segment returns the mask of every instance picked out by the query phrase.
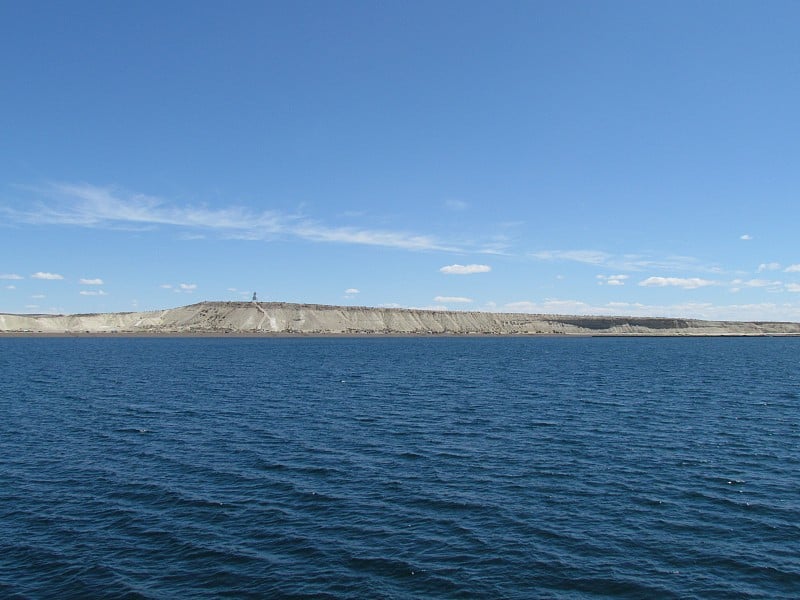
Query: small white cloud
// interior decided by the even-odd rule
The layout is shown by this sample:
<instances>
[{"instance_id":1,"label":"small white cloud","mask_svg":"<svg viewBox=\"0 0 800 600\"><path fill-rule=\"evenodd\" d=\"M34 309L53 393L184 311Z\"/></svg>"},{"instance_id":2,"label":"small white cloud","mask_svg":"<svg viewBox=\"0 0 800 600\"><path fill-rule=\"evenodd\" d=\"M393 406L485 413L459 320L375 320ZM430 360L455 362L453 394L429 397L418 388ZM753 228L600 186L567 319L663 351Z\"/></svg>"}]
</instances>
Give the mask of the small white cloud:
<instances>
[{"instance_id":1,"label":"small white cloud","mask_svg":"<svg viewBox=\"0 0 800 600\"><path fill-rule=\"evenodd\" d=\"M796 292L794 293L800 292L800 284L794 283L788 283L790 284L786 284L786 290L790 292Z\"/></svg>"},{"instance_id":2,"label":"small white cloud","mask_svg":"<svg viewBox=\"0 0 800 600\"><path fill-rule=\"evenodd\" d=\"M685 289L694 289L707 286L716 285L715 281L698 278L655 277L650 277L638 283L639 286L650 287L679 287Z\"/></svg>"},{"instance_id":3,"label":"small white cloud","mask_svg":"<svg viewBox=\"0 0 800 600\"><path fill-rule=\"evenodd\" d=\"M360 290L355 288L347 288L344 293L347 295L352 295L359 294L360 292Z\"/></svg>"},{"instance_id":4,"label":"small white cloud","mask_svg":"<svg viewBox=\"0 0 800 600\"><path fill-rule=\"evenodd\" d=\"M81 290L78 294L85 296L104 296L108 294L102 290Z\"/></svg>"},{"instance_id":5,"label":"small white cloud","mask_svg":"<svg viewBox=\"0 0 800 600\"><path fill-rule=\"evenodd\" d=\"M32 273L31 278L35 279L44 280L63 280L63 276L59 274L52 273L46 272L37 272L33 274Z\"/></svg>"},{"instance_id":6,"label":"small white cloud","mask_svg":"<svg viewBox=\"0 0 800 600\"><path fill-rule=\"evenodd\" d=\"M99 278L89 279L82 278L78 281L82 285L103 285L103 280Z\"/></svg>"},{"instance_id":7,"label":"small white cloud","mask_svg":"<svg viewBox=\"0 0 800 600\"><path fill-rule=\"evenodd\" d=\"M748 241L752 240L753 238L751 235L747 234L742 234L739 239L741 240Z\"/></svg>"},{"instance_id":8,"label":"small white cloud","mask_svg":"<svg viewBox=\"0 0 800 600\"><path fill-rule=\"evenodd\" d=\"M172 289L173 286L170 284L161 284L159 287L163 289Z\"/></svg>"},{"instance_id":9,"label":"small white cloud","mask_svg":"<svg viewBox=\"0 0 800 600\"><path fill-rule=\"evenodd\" d=\"M24 278L23 277L17 274L0 274L0 280L21 280Z\"/></svg>"},{"instance_id":10,"label":"small white cloud","mask_svg":"<svg viewBox=\"0 0 800 600\"><path fill-rule=\"evenodd\" d=\"M471 303L474 301L470 298L465 297L443 296L436 296L433 300L438 303Z\"/></svg>"},{"instance_id":11,"label":"small white cloud","mask_svg":"<svg viewBox=\"0 0 800 600\"><path fill-rule=\"evenodd\" d=\"M630 277L627 275L622 274L618 275L612 275L608 276L602 275L597 275L598 283L599 285L620 286L624 285L625 280Z\"/></svg>"},{"instance_id":12,"label":"small white cloud","mask_svg":"<svg viewBox=\"0 0 800 600\"><path fill-rule=\"evenodd\" d=\"M15 285L6 285L4 289L13 290L17 289Z\"/></svg>"},{"instance_id":13,"label":"small white cloud","mask_svg":"<svg viewBox=\"0 0 800 600\"><path fill-rule=\"evenodd\" d=\"M197 289L197 284L193 284L181 283L179 286L181 290L186 292L189 293Z\"/></svg>"},{"instance_id":14,"label":"small white cloud","mask_svg":"<svg viewBox=\"0 0 800 600\"><path fill-rule=\"evenodd\" d=\"M491 271L491 267L489 265L473 264L466 265L455 264L441 267L440 272L447 274L464 275L489 272Z\"/></svg>"},{"instance_id":15,"label":"small white cloud","mask_svg":"<svg viewBox=\"0 0 800 600\"><path fill-rule=\"evenodd\" d=\"M794 264L787 266L784 270L784 272L800 272L800 264Z\"/></svg>"},{"instance_id":16,"label":"small white cloud","mask_svg":"<svg viewBox=\"0 0 800 600\"><path fill-rule=\"evenodd\" d=\"M775 262L769 263L763 263L758 266L757 272L772 271L778 270L782 267L779 263Z\"/></svg>"}]
</instances>

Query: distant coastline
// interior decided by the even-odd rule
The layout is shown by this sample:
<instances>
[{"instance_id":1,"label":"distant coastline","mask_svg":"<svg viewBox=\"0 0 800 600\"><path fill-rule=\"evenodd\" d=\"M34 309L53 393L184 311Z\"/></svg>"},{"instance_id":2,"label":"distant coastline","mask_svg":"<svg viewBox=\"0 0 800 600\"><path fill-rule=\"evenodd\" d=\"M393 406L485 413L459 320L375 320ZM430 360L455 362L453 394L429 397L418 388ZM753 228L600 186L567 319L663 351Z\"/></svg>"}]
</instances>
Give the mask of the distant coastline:
<instances>
[{"instance_id":1,"label":"distant coastline","mask_svg":"<svg viewBox=\"0 0 800 600\"><path fill-rule=\"evenodd\" d=\"M800 335L800 323L786 322L709 321L692 319L616 316L583 316L360 307L272 302L201 302L196 304L158 311L61 315L28 315L0 314L0 335L17 337L68 336L151 336L236 337L331 337L354 336L382 337L415 336L500 336L523 335L550 336L787 336Z\"/></svg>"}]
</instances>

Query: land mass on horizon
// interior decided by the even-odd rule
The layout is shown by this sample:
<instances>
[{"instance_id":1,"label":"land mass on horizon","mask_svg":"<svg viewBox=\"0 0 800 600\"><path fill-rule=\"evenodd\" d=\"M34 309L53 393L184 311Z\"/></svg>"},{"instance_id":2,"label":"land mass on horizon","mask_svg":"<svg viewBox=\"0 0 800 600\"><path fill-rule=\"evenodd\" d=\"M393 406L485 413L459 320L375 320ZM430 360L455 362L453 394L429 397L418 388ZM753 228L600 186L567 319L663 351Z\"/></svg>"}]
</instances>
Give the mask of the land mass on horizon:
<instances>
[{"instance_id":1,"label":"land mass on horizon","mask_svg":"<svg viewBox=\"0 0 800 600\"><path fill-rule=\"evenodd\" d=\"M639 336L800 335L800 323L786 322L711 321L694 319L616 316L588 316L360 307L273 302L202 302L190 305L158 311L56 315L0 314L0 334L142 334L315 335L587 335Z\"/></svg>"}]
</instances>

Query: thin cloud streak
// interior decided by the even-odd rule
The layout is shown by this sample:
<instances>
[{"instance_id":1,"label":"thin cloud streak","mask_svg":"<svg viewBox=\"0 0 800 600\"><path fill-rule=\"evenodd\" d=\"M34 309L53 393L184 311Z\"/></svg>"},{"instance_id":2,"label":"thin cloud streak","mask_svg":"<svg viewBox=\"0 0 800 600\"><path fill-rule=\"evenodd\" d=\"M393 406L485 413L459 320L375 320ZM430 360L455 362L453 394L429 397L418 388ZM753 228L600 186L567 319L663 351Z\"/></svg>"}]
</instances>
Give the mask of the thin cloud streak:
<instances>
[{"instance_id":1,"label":"thin cloud streak","mask_svg":"<svg viewBox=\"0 0 800 600\"><path fill-rule=\"evenodd\" d=\"M778 288L783 285L782 281L776 280L753 279L747 280L735 279L730 284L734 286L741 286L751 288Z\"/></svg>"},{"instance_id":2,"label":"thin cloud streak","mask_svg":"<svg viewBox=\"0 0 800 600\"><path fill-rule=\"evenodd\" d=\"M695 289L715 285L719 283L714 281L698 278L659 277L650 277L638 283L639 286L648 287L679 287L685 289Z\"/></svg>"},{"instance_id":3,"label":"thin cloud streak","mask_svg":"<svg viewBox=\"0 0 800 600\"><path fill-rule=\"evenodd\" d=\"M597 250L546 250L528 253L528 257L539 261L562 262L573 262L610 269L626 271L640 271L652 269L681 271L679 270L689 270L714 273L721 272L718 267L701 264L696 258L676 255L658 258L637 254L629 254L617 255Z\"/></svg>"},{"instance_id":4,"label":"thin cloud streak","mask_svg":"<svg viewBox=\"0 0 800 600\"><path fill-rule=\"evenodd\" d=\"M327 242L379 246L411 250L462 251L456 247L442 242L433 236L349 227L331 227L307 218L270 211L255 212L237 207L218 209L194 206L173 206L158 198L141 194L133 194L89 184L74 184L56 183L43 188L28 188L29 191L49 200L36 202L32 209L19 210L6 207L1 210L16 222L38 225L67 225L91 228L116 228L130 226L168 226L212 230L232 238L262 240L283 235L314 242Z\"/></svg>"}]
</instances>

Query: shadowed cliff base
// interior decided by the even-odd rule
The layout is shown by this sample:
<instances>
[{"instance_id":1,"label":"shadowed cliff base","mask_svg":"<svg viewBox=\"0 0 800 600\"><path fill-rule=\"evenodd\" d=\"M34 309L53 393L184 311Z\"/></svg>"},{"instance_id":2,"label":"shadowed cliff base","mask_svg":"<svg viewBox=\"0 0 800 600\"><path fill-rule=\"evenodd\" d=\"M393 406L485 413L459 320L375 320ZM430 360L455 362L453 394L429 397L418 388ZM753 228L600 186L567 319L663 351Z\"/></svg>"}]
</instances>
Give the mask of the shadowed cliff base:
<instances>
[{"instance_id":1,"label":"shadowed cliff base","mask_svg":"<svg viewBox=\"0 0 800 600\"><path fill-rule=\"evenodd\" d=\"M746 335L800 335L800 322L751 322L642 317L577 316L357 307L271 302L202 302L192 305L159 311L116 313L61 315L22 315L0 314L0 334L158 334L337 335L576 335L648 335L671 336Z\"/></svg>"}]
</instances>

